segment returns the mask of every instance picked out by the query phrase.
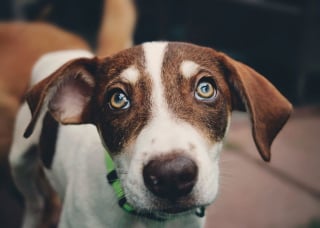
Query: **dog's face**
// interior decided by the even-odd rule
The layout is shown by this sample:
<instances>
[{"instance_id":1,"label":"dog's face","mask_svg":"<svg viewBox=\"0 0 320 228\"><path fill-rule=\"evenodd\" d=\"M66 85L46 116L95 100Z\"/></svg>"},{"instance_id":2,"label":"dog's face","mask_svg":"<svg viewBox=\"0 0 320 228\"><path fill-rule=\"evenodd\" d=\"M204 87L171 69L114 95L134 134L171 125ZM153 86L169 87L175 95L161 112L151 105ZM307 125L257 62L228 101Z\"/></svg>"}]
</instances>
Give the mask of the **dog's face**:
<instances>
[{"instance_id":1,"label":"dog's face","mask_svg":"<svg viewBox=\"0 0 320 228\"><path fill-rule=\"evenodd\" d=\"M218 62L207 49L184 44L152 43L147 43L133 50L129 50L106 62L105 73L106 77L99 90L99 108L102 112L96 124L109 150L113 154L119 170L119 175L129 202L138 209L152 211L178 212L201 205L206 205L213 201L217 193L219 173L218 164L219 153L231 114L231 105L230 92ZM128 61L123 64L124 58Z\"/></svg>"},{"instance_id":2,"label":"dog's face","mask_svg":"<svg viewBox=\"0 0 320 228\"><path fill-rule=\"evenodd\" d=\"M281 94L263 77L247 66L211 49L183 43L154 42L137 46L105 59L80 59L67 63L52 75L35 86L29 93L28 101L34 116L27 131L29 135L44 103L56 120L64 124L92 123L96 125L103 141L116 162L118 171L128 202L139 211L177 213L210 204L215 199L218 189L219 173L218 162L223 139L228 129L232 110L246 108L250 114L253 127L253 136L260 153L265 160L270 160L270 144L287 119L292 107Z\"/></svg>"}]
</instances>

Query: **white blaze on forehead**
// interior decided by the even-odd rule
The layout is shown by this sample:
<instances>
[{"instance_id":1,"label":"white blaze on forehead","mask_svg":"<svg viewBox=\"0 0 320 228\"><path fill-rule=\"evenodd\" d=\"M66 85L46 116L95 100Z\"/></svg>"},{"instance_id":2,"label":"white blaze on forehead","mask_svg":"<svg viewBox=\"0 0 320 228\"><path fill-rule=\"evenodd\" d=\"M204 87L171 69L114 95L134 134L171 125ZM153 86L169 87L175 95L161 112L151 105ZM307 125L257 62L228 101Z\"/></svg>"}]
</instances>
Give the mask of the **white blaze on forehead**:
<instances>
[{"instance_id":1,"label":"white blaze on forehead","mask_svg":"<svg viewBox=\"0 0 320 228\"><path fill-rule=\"evenodd\" d=\"M164 100L164 89L162 83L161 77L162 71L162 67L164 56L165 55L168 43L166 42L151 42L143 44L143 48L145 57L145 66L146 70L149 74L152 80L152 86L153 84L152 93L152 97L153 113L157 113L161 112L162 108L168 107L167 106Z\"/></svg>"},{"instance_id":2,"label":"white blaze on forehead","mask_svg":"<svg viewBox=\"0 0 320 228\"><path fill-rule=\"evenodd\" d=\"M186 60L182 62L180 66L180 71L182 75L186 78L189 78L193 76L197 73L198 73L199 69L200 66L196 63L192 61L188 60Z\"/></svg>"},{"instance_id":3,"label":"white blaze on forehead","mask_svg":"<svg viewBox=\"0 0 320 228\"><path fill-rule=\"evenodd\" d=\"M139 135L136 141L135 148L136 151L148 151L148 156L144 157L145 158L155 156L154 152L160 152L169 153L176 149L183 149L188 150L189 142L197 138L197 141L201 141L200 134L188 123L179 119L169 108L165 95L165 90L164 85L162 81L162 76L163 62L167 49L167 43L161 42L152 42L143 44L143 48L145 57L145 68L150 77L152 82L151 109L152 116L147 126L146 125ZM154 142L152 142L154 138Z\"/></svg>"},{"instance_id":4,"label":"white blaze on forehead","mask_svg":"<svg viewBox=\"0 0 320 228\"><path fill-rule=\"evenodd\" d=\"M130 83L134 84L138 81L139 77L139 73L138 69L134 66L132 66L122 71L121 75L120 73L120 78L129 82Z\"/></svg>"}]
</instances>

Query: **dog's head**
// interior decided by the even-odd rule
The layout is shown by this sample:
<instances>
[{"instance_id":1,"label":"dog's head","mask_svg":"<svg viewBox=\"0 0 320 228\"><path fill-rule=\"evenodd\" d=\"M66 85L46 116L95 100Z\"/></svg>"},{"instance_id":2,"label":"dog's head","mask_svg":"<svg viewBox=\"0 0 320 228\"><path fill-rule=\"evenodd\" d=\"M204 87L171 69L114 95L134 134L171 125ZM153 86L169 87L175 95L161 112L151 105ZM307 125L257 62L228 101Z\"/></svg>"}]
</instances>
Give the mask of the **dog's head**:
<instances>
[{"instance_id":1,"label":"dog's head","mask_svg":"<svg viewBox=\"0 0 320 228\"><path fill-rule=\"evenodd\" d=\"M177 213L201 206L211 204L217 195L219 176L218 162L223 139L228 129L232 110L247 110L251 120L253 137L259 152L264 160L269 160L271 143L290 115L291 105L266 79L249 67L232 59L224 54L211 49L184 43L153 42L134 47L104 59L77 59L67 63L50 76L39 83L29 93L27 98L33 117L25 135L30 135L42 108L47 109L57 121L63 124L75 124L90 123L95 124L105 145L115 160L120 178L128 201L139 211L160 211L170 213Z\"/></svg>"}]
</instances>

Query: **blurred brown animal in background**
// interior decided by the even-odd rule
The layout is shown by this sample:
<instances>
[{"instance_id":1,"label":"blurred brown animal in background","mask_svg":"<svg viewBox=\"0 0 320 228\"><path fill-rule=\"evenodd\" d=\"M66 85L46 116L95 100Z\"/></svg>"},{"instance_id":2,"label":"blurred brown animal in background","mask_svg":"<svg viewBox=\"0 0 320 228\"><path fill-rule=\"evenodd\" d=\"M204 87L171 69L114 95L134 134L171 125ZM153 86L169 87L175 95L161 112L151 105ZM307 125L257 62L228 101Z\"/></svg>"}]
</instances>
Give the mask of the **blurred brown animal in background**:
<instances>
[{"instance_id":1,"label":"blurred brown animal in background","mask_svg":"<svg viewBox=\"0 0 320 228\"><path fill-rule=\"evenodd\" d=\"M11 141L12 131L15 115L22 99L27 89L31 73L32 66L39 57L44 54L51 51L82 48L83 49L89 49L89 45L79 37L70 33L64 31L55 26L44 23L31 23L14 22L10 23L0 23L0 127L0 161L3 161L7 156Z\"/></svg>"}]
</instances>

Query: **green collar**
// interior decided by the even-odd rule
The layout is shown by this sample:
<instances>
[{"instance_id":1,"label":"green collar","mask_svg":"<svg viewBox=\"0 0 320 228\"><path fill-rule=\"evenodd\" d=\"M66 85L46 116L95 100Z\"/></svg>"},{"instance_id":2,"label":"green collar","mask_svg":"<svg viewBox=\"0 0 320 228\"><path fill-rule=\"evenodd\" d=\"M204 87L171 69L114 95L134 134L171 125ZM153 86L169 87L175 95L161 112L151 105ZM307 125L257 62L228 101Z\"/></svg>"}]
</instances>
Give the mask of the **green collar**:
<instances>
[{"instance_id":1,"label":"green collar","mask_svg":"<svg viewBox=\"0 0 320 228\"><path fill-rule=\"evenodd\" d=\"M115 165L108 151L106 149L105 151L105 160L107 172L107 178L108 182L112 187L118 199L118 203L121 208L125 211L131 214L141 215L150 219L162 221L166 220L166 218L162 217L153 214L147 213L149 214L143 214L137 213L131 205L126 200L124 191L121 185L120 180L117 174L115 169ZM198 207L195 213L198 217L204 217L205 213L205 208L203 207Z\"/></svg>"},{"instance_id":2,"label":"green collar","mask_svg":"<svg viewBox=\"0 0 320 228\"><path fill-rule=\"evenodd\" d=\"M125 194L122 188L120 181L116 172L114 163L108 151L106 151L105 155L105 159L107 171L107 180L114 190L118 199L119 206L125 210L127 212L132 213L134 212L134 208L128 203L125 197Z\"/></svg>"}]
</instances>

